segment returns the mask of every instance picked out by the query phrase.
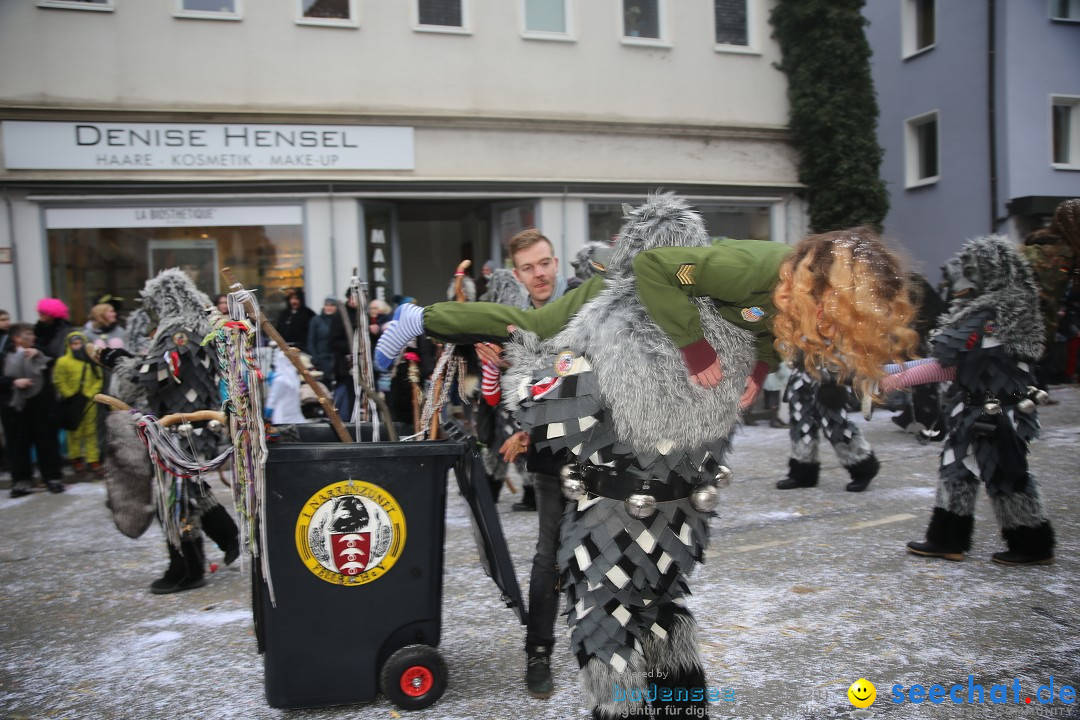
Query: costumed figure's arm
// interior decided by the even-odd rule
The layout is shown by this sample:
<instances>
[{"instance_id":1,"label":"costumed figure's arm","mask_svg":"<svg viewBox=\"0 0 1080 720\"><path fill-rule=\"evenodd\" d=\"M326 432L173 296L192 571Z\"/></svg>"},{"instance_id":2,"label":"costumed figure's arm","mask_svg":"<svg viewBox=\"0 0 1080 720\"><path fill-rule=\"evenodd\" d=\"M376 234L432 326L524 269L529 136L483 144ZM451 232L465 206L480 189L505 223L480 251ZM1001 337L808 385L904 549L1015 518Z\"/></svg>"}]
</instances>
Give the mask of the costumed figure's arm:
<instances>
[{"instance_id":1,"label":"costumed figure's arm","mask_svg":"<svg viewBox=\"0 0 1080 720\"><path fill-rule=\"evenodd\" d=\"M528 330L544 338L555 336L579 309L603 289L604 279L597 276L555 301L535 310L525 310L495 303L474 302L470 303L446 302L433 304L425 308L406 303L396 308L393 320L385 326L375 349L376 368L383 371L389 368L411 339L422 334L456 344L505 341L510 335L509 326Z\"/></svg>"},{"instance_id":2,"label":"costumed figure's arm","mask_svg":"<svg viewBox=\"0 0 1080 720\"><path fill-rule=\"evenodd\" d=\"M915 385L955 380L957 366L943 367L937 359L928 358L897 364L885 365L885 371L891 374L882 379L879 386L883 392L889 392Z\"/></svg>"},{"instance_id":3,"label":"costumed figure's arm","mask_svg":"<svg viewBox=\"0 0 1080 720\"><path fill-rule=\"evenodd\" d=\"M695 381L707 387L717 384L722 377L722 368L714 350L705 338L697 308L689 299L695 297L708 297L716 301L722 318L757 333L756 350L758 358L741 405L748 405L759 390L765 376L779 365L780 358L773 345L774 338L765 325L774 308L771 295L779 279L779 267L790 250L787 246L759 241L746 241L706 247L666 247L642 252L635 257L633 263L638 295L654 320L679 348L689 373ZM752 309L759 310L765 317L742 314Z\"/></svg>"}]
</instances>

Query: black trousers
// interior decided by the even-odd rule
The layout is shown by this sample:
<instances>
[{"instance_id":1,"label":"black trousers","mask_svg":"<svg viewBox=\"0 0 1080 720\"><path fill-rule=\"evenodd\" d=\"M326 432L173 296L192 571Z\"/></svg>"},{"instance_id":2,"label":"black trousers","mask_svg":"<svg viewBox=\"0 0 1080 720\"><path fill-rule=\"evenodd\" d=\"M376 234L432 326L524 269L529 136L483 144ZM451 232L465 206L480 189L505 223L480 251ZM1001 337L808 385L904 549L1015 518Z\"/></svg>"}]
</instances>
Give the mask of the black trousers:
<instances>
[{"instance_id":1,"label":"black trousers","mask_svg":"<svg viewBox=\"0 0 1080 720\"><path fill-rule=\"evenodd\" d=\"M62 467L59 444L59 429L56 423L56 403L51 388L47 388L36 396L28 400L23 410L19 411L9 407L0 409L0 421L3 425L6 440L9 466L13 481L30 481L33 477L32 449L36 454L37 464L44 480L62 480Z\"/></svg>"}]
</instances>

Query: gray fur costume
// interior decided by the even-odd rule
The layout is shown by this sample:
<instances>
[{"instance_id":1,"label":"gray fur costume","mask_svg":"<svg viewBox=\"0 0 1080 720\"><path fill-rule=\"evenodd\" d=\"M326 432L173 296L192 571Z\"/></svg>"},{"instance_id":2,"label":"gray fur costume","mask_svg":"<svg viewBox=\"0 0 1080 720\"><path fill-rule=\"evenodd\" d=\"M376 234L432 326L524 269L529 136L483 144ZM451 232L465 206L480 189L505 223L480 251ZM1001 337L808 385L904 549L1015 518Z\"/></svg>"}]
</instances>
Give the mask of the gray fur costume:
<instances>
[{"instance_id":1,"label":"gray fur costume","mask_svg":"<svg viewBox=\"0 0 1080 720\"><path fill-rule=\"evenodd\" d=\"M480 440L484 444L481 453L487 474L501 485L508 475L508 465L502 458L498 451L502 444L517 431L517 425L508 409L502 403L492 408L482 401L478 410L478 424ZM518 308L527 297L527 290L514 276L513 272L506 268L496 268L488 280L487 289L480 299L484 302L492 302ZM520 475L524 478L526 474L524 458L520 458L516 463Z\"/></svg>"},{"instance_id":2,"label":"gray fur costume","mask_svg":"<svg viewBox=\"0 0 1080 720\"><path fill-rule=\"evenodd\" d=\"M661 246L706 246L709 240L700 217L680 198L666 193L629 212L607 266L607 287L583 307L559 335L543 343L529 333L517 333L506 351L512 366L503 377L503 395L537 448L563 454L592 491L605 482L657 497L656 512L639 519L627 514L626 494L589 492L568 503L562 525L558 557L574 651L582 668L582 683L595 717L608 718L670 707L668 717L677 717L688 704L664 702L663 687L705 687L694 617L685 609L686 579L707 546L709 513L696 510L687 496L716 475L729 447L728 438L738 418L737 407L754 355L752 335L723 321L708 298L695 298L707 339L724 361L725 377L718 387L707 390L691 382L679 350L658 327L638 299L631 263L636 253ZM648 710L641 701L617 701L612 694L615 686L646 691L655 682L661 695ZM699 718L705 703L692 702Z\"/></svg>"},{"instance_id":3,"label":"gray fur costume","mask_svg":"<svg viewBox=\"0 0 1080 720\"><path fill-rule=\"evenodd\" d=\"M956 367L956 376L945 399L946 435L940 463L940 478L927 538L930 543L959 552L970 550L973 528L973 516L979 483L985 486L1009 551L1030 557L1052 557L1054 538L1040 490L1028 466L1029 442L1037 437L1040 428L1037 407L1031 402L1032 368L1044 349L1044 336L1038 302L1038 292L1030 268L1005 236L987 236L969 240L960 254L945 267L954 280L978 294L955 298L931 337L932 354L942 367Z\"/></svg>"},{"instance_id":4,"label":"gray fur costume","mask_svg":"<svg viewBox=\"0 0 1080 720\"><path fill-rule=\"evenodd\" d=\"M160 417L172 413L220 408L221 402L216 356L212 344L203 347L202 341L212 330L205 310L211 303L184 272L173 267L148 280L141 292L141 318L157 322L151 338L129 337L128 348L148 348L136 356L122 359L113 366L111 393L140 412ZM182 529L179 549L169 545L171 564L166 576L178 581L185 577L202 578L203 569L201 528L227 553L238 548L237 529L224 507L215 500L209 485L197 478L174 479ZM138 416L124 417L114 411L108 419L110 463L105 468L115 523L124 533L137 538L150 522L141 518L154 509L145 502L153 494L150 463L134 462L127 447L137 435L131 431ZM181 441L198 457L209 458L220 452L227 438L200 425ZM148 323L138 322L137 327L145 329Z\"/></svg>"}]
</instances>

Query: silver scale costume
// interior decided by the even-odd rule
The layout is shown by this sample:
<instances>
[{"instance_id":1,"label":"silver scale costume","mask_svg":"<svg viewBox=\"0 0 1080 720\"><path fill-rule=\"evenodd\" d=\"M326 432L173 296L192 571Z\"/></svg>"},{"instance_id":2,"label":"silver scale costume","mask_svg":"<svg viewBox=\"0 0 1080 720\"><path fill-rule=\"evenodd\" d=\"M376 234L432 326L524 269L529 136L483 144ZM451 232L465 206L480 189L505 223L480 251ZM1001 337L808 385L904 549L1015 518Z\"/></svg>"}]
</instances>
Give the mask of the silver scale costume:
<instances>
[{"instance_id":1,"label":"silver scale costume","mask_svg":"<svg viewBox=\"0 0 1080 720\"><path fill-rule=\"evenodd\" d=\"M657 326L638 299L630 262L638 252L662 246L705 246L709 242L700 217L675 195L660 195L630 212L607 265L607 287L580 310L558 335L545 342L520 331L505 352L512 365L503 378L503 402L516 403L515 414L539 450L565 451L572 464L563 478L569 501L562 523L558 558L566 600L572 649L582 669L582 684L595 717L622 717L647 710L643 701L618 701L614 687L646 692L656 683L660 696L648 711L673 718L692 705L696 717L703 717L706 701L664 702L663 688L706 688L696 625L684 602L689 591L686 579L708 544L708 523L718 482L726 484L731 472L722 466L741 394L754 357L753 335L722 320L709 299L695 299L706 337L724 363L724 378L718 387L707 391L691 382L678 349Z\"/></svg>"}]
</instances>

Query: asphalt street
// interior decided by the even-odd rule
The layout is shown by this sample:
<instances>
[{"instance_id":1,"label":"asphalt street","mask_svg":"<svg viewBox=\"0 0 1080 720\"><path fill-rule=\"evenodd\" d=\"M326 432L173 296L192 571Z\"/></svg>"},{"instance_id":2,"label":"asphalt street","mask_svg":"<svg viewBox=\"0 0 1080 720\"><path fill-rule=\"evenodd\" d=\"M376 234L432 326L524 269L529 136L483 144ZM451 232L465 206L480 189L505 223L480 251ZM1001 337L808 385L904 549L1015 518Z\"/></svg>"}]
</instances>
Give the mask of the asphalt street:
<instances>
[{"instance_id":1,"label":"asphalt street","mask_svg":"<svg viewBox=\"0 0 1080 720\"><path fill-rule=\"evenodd\" d=\"M869 422L858 419L882 462L882 472L865 493L846 493L844 474L828 446L822 448L822 481L818 488L778 492L773 484L787 472L788 432L761 424L740 430L731 459L736 478L722 496L706 562L692 574L690 607L699 621L709 683L726 698L712 705L710 717L764 720L858 717L893 719L1080 717L1068 690L1080 684L1080 561L1080 483L1080 388L1063 386L1052 393L1059 403L1042 409L1043 437L1032 445L1032 466L1044 490L1059 542L1055 565L1009 569L990 563L990 554L1004 547L986 496L979 499L973 550L963 563L919 558L904 553L904 542L922 538L934 498L938 447L921 445L880 412ZM27 498L0 500L0 717L166 720L189 717L304 720L347 718L539 719L585 717L572 657L562 629L553 660L557 693L548 700L532 700L524 690L523 630L480 567L465 507L451 482L446 529L441 651L449 669L449 687L438 704L407 714L381 696L372 702L332 708L287 711L270 708L264 696L263 663L253 635L248 567L218 568L205 588L159 597L146 590L166 565L164 542L156 525L137 541L116 532L104 506L104 484L79 481L59 496L40 490ZM344 617L327 617L312 607L311 639L348 657L351 646L361 653L364 626L380 621L375 607ZM514 497L504 493L497 506L523 591L536 530L536 514L511 512ZM846 691L860 677L876 685L877 700L867 709L855 709ZM221 563L216 548L208 559Z\"/></svg>"}]
</instances>

